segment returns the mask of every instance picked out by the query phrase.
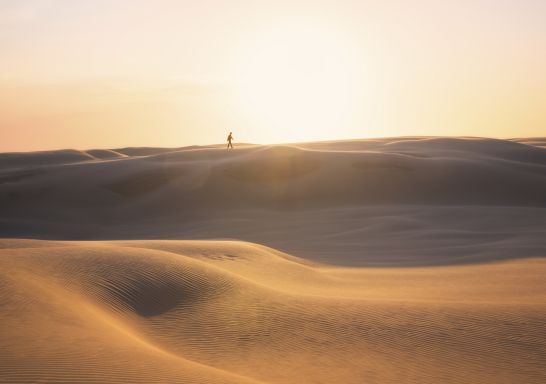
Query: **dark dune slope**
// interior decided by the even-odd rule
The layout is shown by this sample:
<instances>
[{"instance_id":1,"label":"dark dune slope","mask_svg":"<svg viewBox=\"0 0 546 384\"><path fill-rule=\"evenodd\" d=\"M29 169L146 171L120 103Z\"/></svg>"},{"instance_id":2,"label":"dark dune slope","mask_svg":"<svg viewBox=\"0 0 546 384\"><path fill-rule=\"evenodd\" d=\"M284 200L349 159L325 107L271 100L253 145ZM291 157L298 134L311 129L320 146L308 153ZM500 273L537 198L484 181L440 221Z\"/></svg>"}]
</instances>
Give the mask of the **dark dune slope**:
<instances>
[{"instance_id":1,"label":"dark dune slope","mask_svg":"<svg viewBox=\"0 0 546 384\"><path fill-rule=\"evenodd\" d=\"M28 165L35 154L23 161L19 155L5 154L0 174L0 232L1 236L60 238L144 238L165 237L178 238L233 237L293 249L290 242L274 239L290 239L287 222L298 222L298 231L309 236L308 249L319 254L324 248L313 248L327 225L331 231L327 235L354 233L353 240L342 244L363 244L361 236L369 231L373 223L383 229L367 240L392 238L392 234L426 233L432 235L448 222L450 227L445 239L453 238L457 227L468 232L472 226L468 221L479 212L491 218L490 238L500 239L515 235L516 227L497 226L516 218L528 235L525 240L533 250L541 247L528 236L538 238L546 207L546 149L521 142L494 139L413 137L268 146L243 146L232 151L212 147L200 148L125 150L110 152L87 151L98 155L87 161L67 164L66 152L48 153L53 159L40 167ZM373 211L372 207L391 207L388 216L408 215L408 207L412 207L413 225L401 227ZM323 218L336 217L335 223Z\"/></svg>"}]
</instances>

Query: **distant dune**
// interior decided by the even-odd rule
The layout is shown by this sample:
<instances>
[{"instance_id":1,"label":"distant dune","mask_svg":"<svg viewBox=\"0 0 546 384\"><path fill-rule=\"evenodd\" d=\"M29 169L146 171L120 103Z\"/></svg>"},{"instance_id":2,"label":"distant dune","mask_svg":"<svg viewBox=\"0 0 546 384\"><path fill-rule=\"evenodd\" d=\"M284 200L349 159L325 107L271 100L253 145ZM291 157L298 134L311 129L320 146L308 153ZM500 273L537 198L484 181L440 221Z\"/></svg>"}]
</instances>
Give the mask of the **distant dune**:
<instances>
[{"instance_id":1,"label":"distant dune","mask_svg":"<svg viewBox=\"0 0 546 384\"><path fill-rule=\"evenodd\" d=\"M503 140L480 138L400 137L394 138L273 145L240 145L230 152L222 146L172 148L135 148L0 154L0 382L171 383L537 383L546 383L546 137Z\"/></svg>"},{"instance_id":2,"label":"distant dune","mask_svg":"<svg viewBox=\"0 0 546 384\"><path fill-rule=\"evenodd\" d=\"M520 139L516 141L474 138L399 137L394 138L261 146L244 144L230 152L222 146L190 147L176 149L130 148L112 150L66 151L0 155L0 235L7 237L27 237L49 239L135 239L166 238L189 239L231 238L260 243L323 262L354 265L403 264L434 264L538 256L546 247L544 232L546 225L546 149L528 143L541 143L546 138Z\"/></svg>"}]
</instances>

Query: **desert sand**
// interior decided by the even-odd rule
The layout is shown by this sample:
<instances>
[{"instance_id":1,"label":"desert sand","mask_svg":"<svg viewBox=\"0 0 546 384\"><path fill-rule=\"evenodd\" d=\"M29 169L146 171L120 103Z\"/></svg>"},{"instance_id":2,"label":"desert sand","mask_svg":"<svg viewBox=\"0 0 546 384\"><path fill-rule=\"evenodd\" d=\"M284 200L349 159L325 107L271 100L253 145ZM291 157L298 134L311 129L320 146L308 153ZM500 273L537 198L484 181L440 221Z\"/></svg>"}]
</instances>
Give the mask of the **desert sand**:
<instances>
[{"instance_id":1,"label":"desert sand","mask_svg":"<svg viewBox=\"0 0 546 384\"><path fill-rule=\"evenodd\" d=\"M274 145L239 145L231 152L220 146L176 148L132 148L80 151L70 150L0 155L0 382L111 383L544 383L546 374L546 138L493 139L477 138L400 137L396 138Z\"/></svg>"}]
</instances>

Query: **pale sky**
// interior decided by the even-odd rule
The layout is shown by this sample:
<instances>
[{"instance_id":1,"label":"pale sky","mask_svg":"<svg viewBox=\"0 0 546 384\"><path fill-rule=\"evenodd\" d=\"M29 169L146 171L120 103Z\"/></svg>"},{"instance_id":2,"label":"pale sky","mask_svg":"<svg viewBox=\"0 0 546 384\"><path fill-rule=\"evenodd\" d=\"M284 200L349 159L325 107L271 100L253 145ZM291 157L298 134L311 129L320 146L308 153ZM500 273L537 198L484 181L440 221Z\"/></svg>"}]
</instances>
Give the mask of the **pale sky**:
<instances>
[{"instance_id":1,"label":"pale sky","mask_svg":"<svg viewBox=\"0 0 546 384\"><path fill-rule=\"evenodd\" d=\"M310 1L204 0L0 0L0 152L73 148L83 149L134 146L175 146L222 143L231 130L238 142L270 143L412 135L455 135L501 137L546 136L546 0L369 1L363 0Z\"/></svg>"}]
</instances>

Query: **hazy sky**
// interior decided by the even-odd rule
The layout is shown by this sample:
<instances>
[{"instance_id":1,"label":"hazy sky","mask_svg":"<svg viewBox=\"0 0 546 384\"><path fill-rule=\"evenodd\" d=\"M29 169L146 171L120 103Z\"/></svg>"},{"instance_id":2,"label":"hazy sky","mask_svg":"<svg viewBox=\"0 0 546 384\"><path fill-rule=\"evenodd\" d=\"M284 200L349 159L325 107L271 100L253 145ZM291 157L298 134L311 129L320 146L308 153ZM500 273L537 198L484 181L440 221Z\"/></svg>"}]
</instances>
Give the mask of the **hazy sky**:
<instances>
[{"instance_id":1,"label":"hazy sky","mask_svg":"<svg viewBox=\"0 0 546 384\"><path fill-rule=\"evenodd\" d=\"M200 0L0 0L0 151L135 146L177 146L223 142L230 130L238 141L263 143L405 135L464 135L501 137L546 136L546 0L371 1L359 0L316 1Z\"/></svg>"}]
</instances>

